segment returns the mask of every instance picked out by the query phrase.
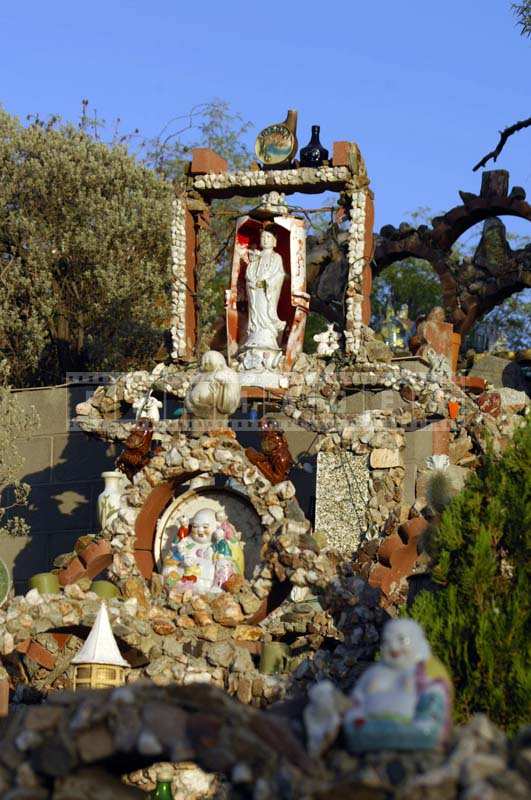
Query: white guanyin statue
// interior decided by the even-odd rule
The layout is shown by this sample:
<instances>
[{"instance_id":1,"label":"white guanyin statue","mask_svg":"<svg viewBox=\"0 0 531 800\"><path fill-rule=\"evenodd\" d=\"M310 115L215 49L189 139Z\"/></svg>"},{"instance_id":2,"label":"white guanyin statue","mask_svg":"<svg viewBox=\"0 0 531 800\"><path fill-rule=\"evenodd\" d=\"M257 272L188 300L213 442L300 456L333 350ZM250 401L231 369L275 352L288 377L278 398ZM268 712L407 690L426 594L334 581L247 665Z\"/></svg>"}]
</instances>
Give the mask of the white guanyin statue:
<instances>
[{"instance_id":1,"label":"white guanyin statue","mask_svg":"<svg viewBox=\"0 0 531 800\"><path fill-rule=\"evenodd\" d=\"M210 508L205 508L195 513L188 526L186 518L182 519L176 538L172 544L170 553L163 561L163 575L167 585L180 591L191 591L196 594L217 593L223 590L223 586L233 574L243 574L243 552L235 530L227 521L225 516L220 515Z\"/></svg>"},{"instance_id":2,"label":"white guanyin statue","mask_svg":"<svg viewBox=\"0 0 531 800\"><path fill-rule=\"evenodd\" d=\"M208 351L202 356L200 371L194 375L185 398L185 406L188 412L201 419L209 419L221 421L225 420L236 411L240 403L241 390L238 375L234 370L228 367L225 358L222 353L215 351Z\"/></svg>"},{"instance_id":3,"label":"white guanyin statue","mask_svg":"<svg viewBox=\"0 0 531 800\"><path fill-rule=\"evenodd\" d=\"M245 369L274 368L282 356L278 341L286 325L278 316L278 304L283 284L286 276L281 255L274 250L277 243L276 235L266 227L261 234L260 240L261 250L249 250L249 261L246 271L246 284L248 307L248 320L246 337L241 349L241 363Z\"/></svg>"}]
</instances>

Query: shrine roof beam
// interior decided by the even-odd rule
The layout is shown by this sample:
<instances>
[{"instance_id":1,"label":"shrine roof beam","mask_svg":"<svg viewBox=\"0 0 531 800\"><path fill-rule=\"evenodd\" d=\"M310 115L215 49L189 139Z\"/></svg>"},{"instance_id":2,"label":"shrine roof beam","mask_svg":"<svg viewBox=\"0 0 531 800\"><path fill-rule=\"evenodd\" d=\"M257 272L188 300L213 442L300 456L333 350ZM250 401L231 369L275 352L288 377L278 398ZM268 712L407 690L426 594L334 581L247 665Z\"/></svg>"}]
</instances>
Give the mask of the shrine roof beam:
<instances>
[{"instance_id":1,"label":"shrine roof beam","mask_svg":"<svg viewBox=\"0 0 531 800\"><path fill-rule=\"evenodd\" d=\"M276 191L287 195L296 193L315 194L327 191L341 192L358 190L367 185L367 177L357 175L347 166L332 166L330 167L306 168L279 170L250 170L231 173L210 173L196 176L189 179L187 190L197 192L207 200L232 198L237 196L246 197L258 197L270 191Z\"/></svg>"}]
</instances>

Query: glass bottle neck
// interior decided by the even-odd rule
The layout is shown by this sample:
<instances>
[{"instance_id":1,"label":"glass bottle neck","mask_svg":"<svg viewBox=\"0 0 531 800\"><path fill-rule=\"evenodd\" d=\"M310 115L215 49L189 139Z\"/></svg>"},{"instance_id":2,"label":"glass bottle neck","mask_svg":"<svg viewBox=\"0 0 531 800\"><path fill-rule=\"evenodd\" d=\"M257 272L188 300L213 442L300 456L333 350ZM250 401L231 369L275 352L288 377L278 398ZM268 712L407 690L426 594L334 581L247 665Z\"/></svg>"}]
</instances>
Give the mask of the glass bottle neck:
<instances>
[{"instance_id":1,"label":"glass bottle neck","mask_svg":"<svg viewBox=\"0 0 531 800\"><path fill-rule=\"evenodd\" d=\"M172 790L170 781L162 781L158 780L155 789L151 796L155 800L173 800Z\"/></svg>"}]
</instances>

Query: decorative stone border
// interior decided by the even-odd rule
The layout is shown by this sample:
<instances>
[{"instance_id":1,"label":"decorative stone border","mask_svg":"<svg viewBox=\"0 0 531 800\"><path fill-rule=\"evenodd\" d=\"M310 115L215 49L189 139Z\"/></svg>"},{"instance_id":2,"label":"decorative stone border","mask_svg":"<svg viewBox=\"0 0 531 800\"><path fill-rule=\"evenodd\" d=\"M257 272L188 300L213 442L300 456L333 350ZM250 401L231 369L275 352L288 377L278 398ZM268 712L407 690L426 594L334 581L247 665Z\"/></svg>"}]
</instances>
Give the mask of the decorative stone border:
<instances>
[{"instance_id":1,"label":"decorative stone border","mask_svg":"<svg viewBox=\"0 0 531 800\"><path fill-rule=\"evenodd\" d=\"M207 200L229 198L237 195L255 197L274 191L289 194L298 192L315 194L325 191L344 191L366 180L366 176L356 175L348 165L342 166L323 166L316 168L300 168L272 170L244 170L232 173L209 173L194 177L190 181L190 190L198 192Z\"/></svg>"},{"instance_id":2,"label":"decorative stone border","mask_svg":"<svg viewBox=\"0 0 531 800\"><path fill-rule=\"evenodd\" d=\"M171 327L172 349L171 357L175 360L183 359L187 356L186 335L186 303L188 294L186 268L186 206L183 197L175 197L172 204L171 248L172 274L171 307Z\"/></svg>"}]
</instances>

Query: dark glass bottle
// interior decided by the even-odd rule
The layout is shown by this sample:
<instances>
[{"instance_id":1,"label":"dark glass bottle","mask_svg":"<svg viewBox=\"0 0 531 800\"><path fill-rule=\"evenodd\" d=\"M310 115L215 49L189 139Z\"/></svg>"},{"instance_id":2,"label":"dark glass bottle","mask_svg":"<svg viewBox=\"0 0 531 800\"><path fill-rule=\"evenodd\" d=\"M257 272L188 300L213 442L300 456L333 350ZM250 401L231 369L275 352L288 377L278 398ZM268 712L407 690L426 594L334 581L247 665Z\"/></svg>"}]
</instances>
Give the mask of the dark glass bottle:
<instances>
[{"instance_id":1,"label":"dark glass bottle","mask_svg":"<svg viewBox=\"0 0 531 800\"><path fill-rule=\"evenodd\" d=\"M314 124L311 129L312 133L310 141L305 147L300 150L300 166L305 167L319 167L324 161L328 160L328 150L322 146L319 136L320 132L320 126Z\"/></svg>"},{"instance_id":2,"label":"dark glass bottle","mask_svg":"<svg viewBox=\"0 0 531 800\"><path fill-rule=\"evenodd\" d=\"M150 800L174 800L174 796L172 792L171 784L171 780L167 780L159 778L156 785L155 789L151 792L149 796Z\"/></svg>"}]
</instances>

